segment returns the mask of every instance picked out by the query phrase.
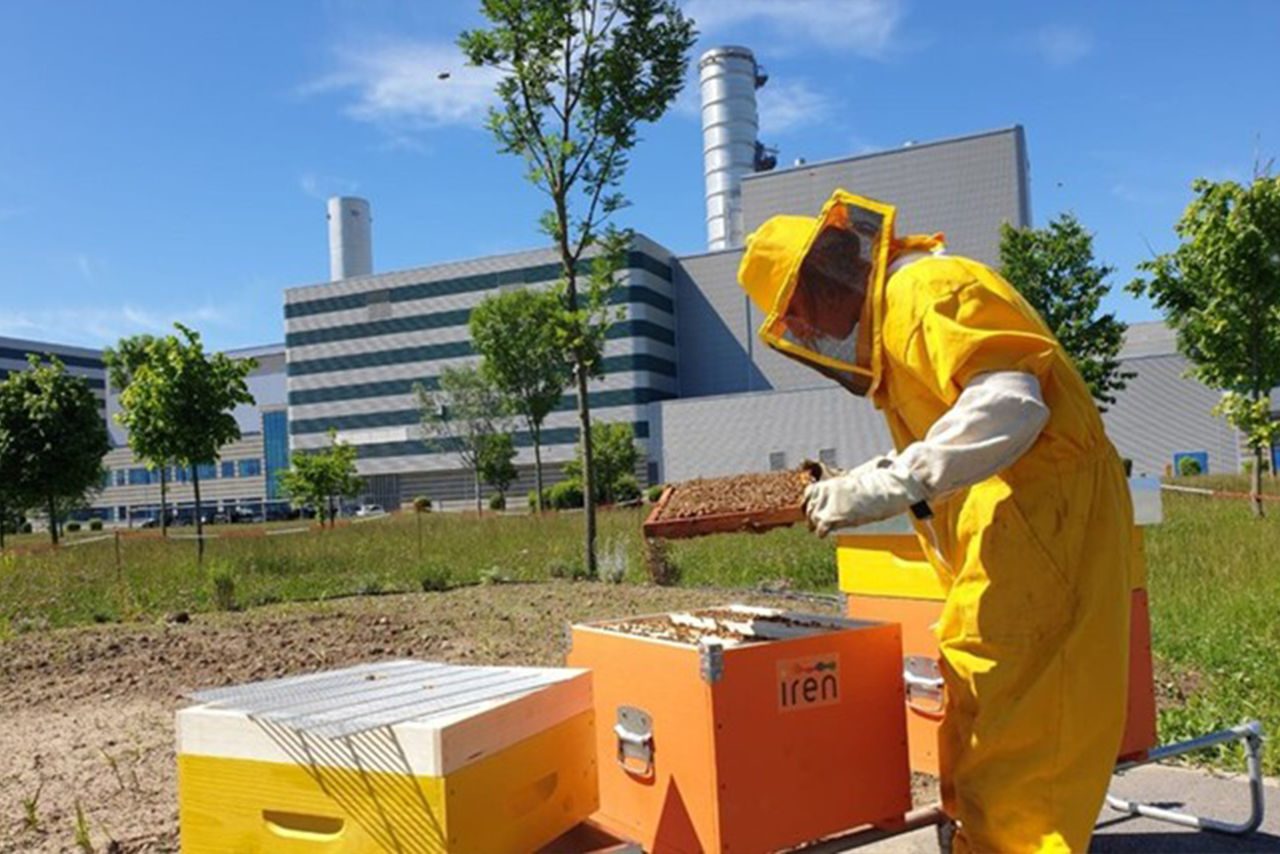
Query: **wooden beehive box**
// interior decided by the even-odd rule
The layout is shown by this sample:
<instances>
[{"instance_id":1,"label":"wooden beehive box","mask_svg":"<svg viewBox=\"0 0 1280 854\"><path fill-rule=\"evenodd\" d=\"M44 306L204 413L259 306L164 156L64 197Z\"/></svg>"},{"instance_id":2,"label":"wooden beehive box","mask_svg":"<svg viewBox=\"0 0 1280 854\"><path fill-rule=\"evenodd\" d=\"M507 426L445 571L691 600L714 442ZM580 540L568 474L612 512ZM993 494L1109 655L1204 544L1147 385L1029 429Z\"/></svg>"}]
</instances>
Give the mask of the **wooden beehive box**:
<instances>
[{"instance_id":1,"label":"wooden beehive box","mask_svg":"<svg viewBox=\"0 0 1280 854\"><path fill-rule=\"evenodd\" d=\"M899 817L911 807L903 701L899 626L740 606L729 606L677 616L663 614L573 626L569 665L592 669L601 807L593 820L613 834L636 841L649 851L775 851L857 826Z\"/></svg>"},{"instance_id":2,"label":"wooden beehive box","mask_svg":"<svg viewBox=\"0 0 1280 854\"><path fill-rule=\"evenodd\" d=\"M381 663L192 694L200 704L177 712L181 848L186 852L463 852L535 850L593 813L597 804L595 756L590 673L569 669L470 667L407 660Z\"/></svg>"},{"instance_id":3,"label":"wooden beehive box","mask_svg":"<svg viewBox=\"0 0 1280 854\"><path fill-rule=\"evenodd\" d=\"M808 467L803 469L715 478L702 478L670 485L665 489L643 525L643 533L647 538L674 539L743 531L760 532L804 522L803 489L816 478L816 472Z\"/></svg>"}]
</instances>

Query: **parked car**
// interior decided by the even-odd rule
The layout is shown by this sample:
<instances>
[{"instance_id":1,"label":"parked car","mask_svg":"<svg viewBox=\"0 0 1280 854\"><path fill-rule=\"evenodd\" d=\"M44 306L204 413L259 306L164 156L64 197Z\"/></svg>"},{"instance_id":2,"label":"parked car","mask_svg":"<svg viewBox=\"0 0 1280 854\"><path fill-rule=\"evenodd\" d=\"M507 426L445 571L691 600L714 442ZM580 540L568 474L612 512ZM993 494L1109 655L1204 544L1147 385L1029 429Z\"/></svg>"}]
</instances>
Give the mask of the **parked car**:
<instances>
[{"instance_id":1,"label":"parked car","mask_svg":"<svg viewBox=\"0 0 1280 854\"><path fill-rule=\"evenodd\" d=\"M385 512L381 506L377 504L363 504L356 509L355 516L360 517L365 517L383 514Z\"/></svg>"}]
</instances>

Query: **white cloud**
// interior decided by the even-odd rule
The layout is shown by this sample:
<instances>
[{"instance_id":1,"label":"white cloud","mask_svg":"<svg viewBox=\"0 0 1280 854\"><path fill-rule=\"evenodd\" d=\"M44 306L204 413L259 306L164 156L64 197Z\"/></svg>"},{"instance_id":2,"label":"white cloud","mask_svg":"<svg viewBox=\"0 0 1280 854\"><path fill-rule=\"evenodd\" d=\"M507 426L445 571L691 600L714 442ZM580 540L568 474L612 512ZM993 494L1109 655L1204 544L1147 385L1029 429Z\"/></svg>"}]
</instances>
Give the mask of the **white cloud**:
<instances>
[{"instance_id":1,"label":"white cloud","mask_svg":"<svg viewBox=\"0 0 1280 854\"><path fill-rule=\"evenodd\" d=\"M305 95L339 93L352 99L343 110L351 118L381 126L397 138L404 137L404 132L445 125L479 126L494 98L494 88L501 75L495 70L468 66L457 47L443 43L412 41L396 41L370 45L340 47L335 51L337 69L302 88Z\"/></svg>"},{"instance_id":2,"label":"white cloud","mask_svg":"<svg viewBox=\"0 0 1280 854\"><path fill-rule=\"evenodd\" d=\"M307 195L318 200L325 200L336 195L348 195L356 192L359 187L358 181L312 172L305 172L299 178L299 188Z\"/></svg>"},{"instance_id":3,"label":"white cloud","mask_svg":"<svg viewBox=\"0 0 1280 854\"><path fill-rule=\"evenodd\" d=\"M761 136L784 134L815 124L830 114L833 104L828 96L813 89L801 79L783 82L772 82L757 93L757 102Z\"/></svg>"},{"instance_id":4,"label":"white cloud","mask_svg":"<svg viewBox=\"0 0 1280 854\"><path fill-rule=\"evenodd\" d=\"M231 314L209 304L187 309L159 310L126 304L118 307L91 306L57 309L40 309L29 311L11 311L0 314L0 335L6 335L90 346L103 346L113 344L124 336L141 333L166 334L173 330L172 322L177 321L198 327L231 325Z\"/></svg>"},{"instance_id":5,"label":"white cloud","mask_svg":"<svg viewBox=\"0 0 1280 854\"><path fill-rule=\"evenodd\" d=\"M1063 25L1050 25L1039 28L1033 35L1032 44L1034 49L1047 64L1054 67L1063 67L1073 64L1090 53L1093 48L1093 38L1088 32L1078 27Z\"/></svg>"},{"instance_id":6,"label":"white cloud","mask_svg":"<svg viewBox=\"0 0 1280 854\"><path fill-rule=\"evenodd\" d=\"M902 18L904 3L898 0L758 0L691 0L684 7L703 37L720 35L741 25L762 24L775 35L799 45L851 51L863 56L874 57L881 55L889 48Z\"/></svg>"}]
</instances>

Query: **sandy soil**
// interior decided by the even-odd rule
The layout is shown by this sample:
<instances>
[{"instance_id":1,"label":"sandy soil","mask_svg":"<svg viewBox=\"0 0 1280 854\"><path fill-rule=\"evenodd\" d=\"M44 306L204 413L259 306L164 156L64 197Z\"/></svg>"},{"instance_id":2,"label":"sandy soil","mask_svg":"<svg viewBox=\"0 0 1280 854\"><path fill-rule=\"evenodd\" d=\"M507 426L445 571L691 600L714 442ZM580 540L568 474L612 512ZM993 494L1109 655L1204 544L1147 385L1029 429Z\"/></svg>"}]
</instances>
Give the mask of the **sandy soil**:
<instances>
[{"instance_id":1,"label":"sandy soil","mask_svg":"<svg viewBox=\"0 0 1280 854\"><path fill-rule=\"evenodd\" d=\"M173 712L184 705L185 691L379 659L411 657L469 663L560 664L564 652L565 622L706 606L735 601L762 604L783 603L765 596L641 587L559 583L476 587L446 593L358 598L315 604L260 608L245 613L196 616L188 623L96 627L18 636L0 647L0 852L75 850L75 803L81 803L95 851L177 851ZM38 829L26 827L23 801L38 792ZM786 601L786 606L797 610L828 611L819 603Z\"/></svg>"}]
</instances>

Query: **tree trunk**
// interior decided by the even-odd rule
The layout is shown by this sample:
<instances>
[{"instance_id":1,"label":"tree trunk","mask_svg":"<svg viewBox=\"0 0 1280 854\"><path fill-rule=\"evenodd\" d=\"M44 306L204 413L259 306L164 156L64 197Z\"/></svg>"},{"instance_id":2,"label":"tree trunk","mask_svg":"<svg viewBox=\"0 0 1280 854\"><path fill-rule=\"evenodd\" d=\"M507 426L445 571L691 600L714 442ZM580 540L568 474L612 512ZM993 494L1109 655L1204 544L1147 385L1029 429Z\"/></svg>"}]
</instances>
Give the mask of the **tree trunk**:
<instances>
[{"instance_id":1,"label":"tree trunk","mask_svg":"<svg viewBox=\"0 0 1280 854\"><path fill-rule=\"evenodd\" d=\"M168 520L167 515L167 481L168 465L161 466L160 497L161 529L162 533L162 537L167 537Z\"/></svg>"},{"instance_id":2,"label":"tree trunk","mask_svg":"<svg viewBox=\"0 0 1280 854\"><path fill-rule=\"evenodd\" d=\"M51 539L51 543L56 546L59 540L55 497L50 493L48 500L49 527Z\"/></svg>"},{"instance_id":3,"label":"tree trunk","mask_svg":"<svg viewBox=\"0 0 1280 854\"><path fill-rule=\"evenodd\" d=\"M540 450L540 425L530 424L535 460L536 511L540 517L544 513L543 478Z\"/></svg>"},{"instance_id":4,"label":"tree trunk","mask_svg":"<svg viewBox=\"0 0 1280 854\"><path fill-rule=\"evenodd\" d=\"M474 483L474 490L475 506L478 516L482 515L481 492L481 483L479 473L478 464L473 467Z\"/></svg>"},{"instance_id":5,"label":"tree trunk","mask_svg":"<svg viewBox=\"0 0 1280 854\"><path fill-rule=\"evenodd\" d=\"M583 455L583 492L585 523L585 570L588 578L595 579L598 573L596 557L596 506L594 490L593 453L590 412L587 396L587 373L584 365L580 359L576 366L577 393Z\"/></svg>"},{"instance_id":6,"label":"tree trunk","mask_svg":"<svg viewBox=\"0 0 1280 854\"><path fill-rule=\"evenodd\" d=\"M1264 516L1263 502L1261 497L1262 485L1262 469L1264 457L1263 448L1260 444L1254 447L1254 463L1251 474L1252 507L1254 516L1260 518Z\"/></svg>"},{"instance_id":7,"label":"tree trunk","mask_svg":"<svg viewBox=\"0 0 1280 854\"><path fill-rule=\"evenodd\" d=\"M328 525L331 530L335 527L336 519L334 496L333 494L329 494L327 498L328 512Z\"/></svg>"},{"instance_id":8,"label":"tree trunk","mask_svg":"<svg viewBox=\"0 0 1280 854\"><path fill-rule=\"evenodd\" d=\"M198 469L198 465L192 465L192 479L194 495L195 507L198 559L198 563L202 564L204 551L203 529Z\"/></svg>"}]
</instances>

